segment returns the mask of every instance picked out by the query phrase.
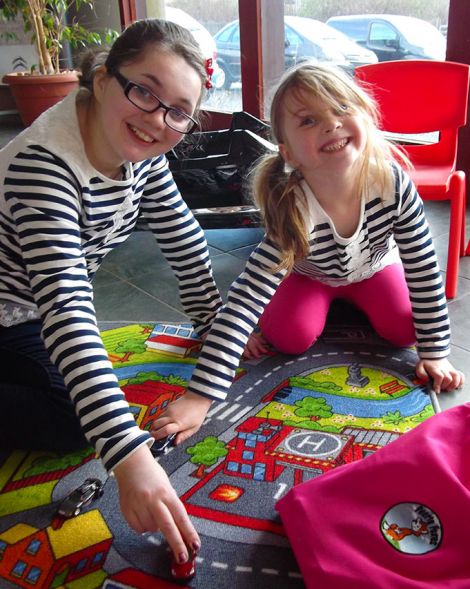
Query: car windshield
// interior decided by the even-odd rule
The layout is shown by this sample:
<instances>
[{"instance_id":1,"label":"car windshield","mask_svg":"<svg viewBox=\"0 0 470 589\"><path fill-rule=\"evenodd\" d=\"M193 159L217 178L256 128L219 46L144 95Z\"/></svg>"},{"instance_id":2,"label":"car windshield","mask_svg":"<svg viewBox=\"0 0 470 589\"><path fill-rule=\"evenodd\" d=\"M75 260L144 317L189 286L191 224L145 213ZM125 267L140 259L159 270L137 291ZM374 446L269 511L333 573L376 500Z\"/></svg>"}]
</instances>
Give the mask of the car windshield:
<instances>
[{"instance_id":1,"label":"car windshield","mask_svg":"<svg viewBox=\"0 0 470 589\"><path fill-rule=\"evenodd\" d=\"M369 53L369 51L363 48L345 34L331 27L331 34L334 39L336 45L343 54L352 53L358 53L365 52Z\"/></svg>"},{"instance_id":2,"label":"car windshield","mask_svg":"<svg viewBox=\"0 0 470 589\"><path fill-rule=\"evenodd\" d=\"M400 22L400 29L408 42L413 45L422 47L427 55L433 56L437 59L445 59L446 43L445 38L434 26L427 22L416 19L411 19Z\"/></svg>"},{"instance_id":3,"label":"car windshield","mask_svg":"<svg viewBox=\"0 0 470 589\"><path fill-rule=\"evenodd\" d=\"M344 56L339 47L336 36L336 32L330 27L312 19L307 18L295 17L290 18L286 17L285 22L293 28L297 32L314 43L319 44L327 57L333 60L344 61Z\"/></svg>"},{"instance_id":4,"label":"car windshield","mask_svg":"<svg viewBox=\"0 0 470 589\"><path fill-rule=\"evenodd\" d=\"M215 52L215 42L210 34L204 26L191 16L182 10L174 7L166 7L166 17L167 19L180 25L190 31L199 45L205 57L213 57Z\"/></svg>"}]
</instances>

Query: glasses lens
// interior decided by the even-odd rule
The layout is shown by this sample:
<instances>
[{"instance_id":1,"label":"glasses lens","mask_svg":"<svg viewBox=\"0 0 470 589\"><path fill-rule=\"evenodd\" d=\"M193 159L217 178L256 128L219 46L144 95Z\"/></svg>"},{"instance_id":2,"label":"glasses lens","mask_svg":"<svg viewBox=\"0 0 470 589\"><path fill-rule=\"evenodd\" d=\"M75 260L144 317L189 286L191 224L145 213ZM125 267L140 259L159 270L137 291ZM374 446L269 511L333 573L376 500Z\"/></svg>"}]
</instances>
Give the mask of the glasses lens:
<instances>
[{"instance_id":1,"label":"glasses lens","mask_svg":"<svg viewBox=\"0 0 470 589\"><path fill-rule=\"evenodd\" d=\"M127 93L127 98L136 106L142 110L148 112L153 112L160 108L164 109L165 113L164 118L166 125L172 129L181 133L187 133L192 131L195 126L193 119L188 115L178 109L167 107L155 96L144 87L136 84L131 86Z\"/></svg>"},{"instance_id":2,"label":"glasses lens","mask_svg":"<svg viewBox=\"0 0 470 589\"><path fill-rule=\"evenodd\" d=\"M166 113L165 121L168 126L177 131L184 133L188 131L192 128L194 124L191 118L187 114L175 109L169 109Z\"/></svg>"},{"instance_id":3,"label":"glasses lens","mask_svg":"<svg viewBox=\"0 0 470 589\"><path fill-rule=\"evenodd\" d=\"M128 93L128 99L135 105L143 110L150 112L156 109L160 104L157 98L148 91L143 87L135 85L136 86L132 86Z\"/></svg>"}]
</instances>

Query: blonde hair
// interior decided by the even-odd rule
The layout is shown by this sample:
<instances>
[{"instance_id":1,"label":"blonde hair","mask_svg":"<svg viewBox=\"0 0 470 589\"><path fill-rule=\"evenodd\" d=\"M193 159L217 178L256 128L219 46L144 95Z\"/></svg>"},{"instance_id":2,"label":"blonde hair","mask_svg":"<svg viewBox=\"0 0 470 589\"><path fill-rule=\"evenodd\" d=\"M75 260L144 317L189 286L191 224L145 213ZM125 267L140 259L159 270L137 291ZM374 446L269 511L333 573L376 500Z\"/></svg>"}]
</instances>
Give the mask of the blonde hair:
<instances>
[{"instance_id":1,"label":"blonde hair","mask_svg":"<svg viewBox=\"0 0 470 589\"><path fill-rule=\"evenodd\" d=\"M304 104L308 97L317 98L336 111L343 111L346 105L349 112L361 116L366 138L366 144L360 164L357 179L356 194L368 196L368 189L371 184L378 186L383 194L394 189L394 178L390 162L396 160L406 167L412 166L405 155L392 143L385 138L379 129L379 113L377 105L371 95L356 84L354 80L340 70L325 66L304 62L284 74L279 83L272 99L270 116L273 141L278 144L285 142L283 131L283 118L287 95ZM302 209L306 210L306 198L299 186L301 175L295 170L289 170L280 153L267 155L260 160L253 172L253 192L255 200L263 215L267 236L281 251L282 259L275 271L284 268L289 272L293 269L294 264L307 256L309 249L309 236ZM303 199L304 207L298 207L298 198Z\"/></svg>"}]
</instances>

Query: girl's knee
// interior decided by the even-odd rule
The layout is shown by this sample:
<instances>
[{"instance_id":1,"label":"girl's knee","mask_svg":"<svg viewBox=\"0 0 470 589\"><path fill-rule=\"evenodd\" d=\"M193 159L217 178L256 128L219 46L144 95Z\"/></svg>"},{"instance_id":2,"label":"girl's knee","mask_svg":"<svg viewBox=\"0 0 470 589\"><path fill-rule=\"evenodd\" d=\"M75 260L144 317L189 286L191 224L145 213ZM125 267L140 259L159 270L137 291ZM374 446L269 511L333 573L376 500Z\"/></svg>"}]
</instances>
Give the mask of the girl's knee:
<instances>
[{"instance_id":1,"label":"girl's knee","mask_svg":"<svg viewBox=\"0 0 470 589\"><path fill-rule=\"evenodd\" d=\"M319 336L308 333L302 333L298 332L292 333L288 333L278 334L274 337L269 337L269 334L263 333L266 338L273 347L278 351L285 354L294 355L298 355L303 353L311 347L317 340Z\"/></svg>"}]
</instances>

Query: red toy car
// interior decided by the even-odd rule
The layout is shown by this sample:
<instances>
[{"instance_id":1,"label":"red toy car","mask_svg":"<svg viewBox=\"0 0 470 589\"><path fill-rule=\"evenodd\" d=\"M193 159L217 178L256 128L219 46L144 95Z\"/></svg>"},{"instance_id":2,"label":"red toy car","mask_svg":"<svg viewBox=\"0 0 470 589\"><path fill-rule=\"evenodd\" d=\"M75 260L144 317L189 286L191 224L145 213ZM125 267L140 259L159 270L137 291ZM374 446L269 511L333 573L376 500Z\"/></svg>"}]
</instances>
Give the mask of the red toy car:
<instances>
[{"instance_id":1,"label":"red toy car","mask_svg":"<svg viewBox=\"0 0 470 589\"><path fill-rule=\"evenodd\" d=\"M174 581L182 583L188 581L194 577L196 573L196 553L189 549L189 555L188 560L184 563L177 563L173 554L171 560L171 575Z\"/></svg>"}]
</instances>

